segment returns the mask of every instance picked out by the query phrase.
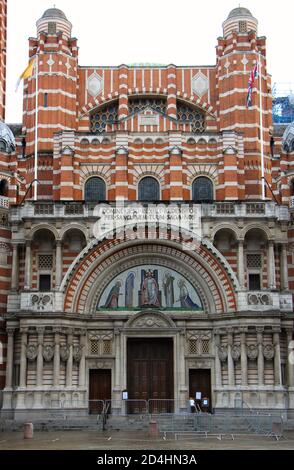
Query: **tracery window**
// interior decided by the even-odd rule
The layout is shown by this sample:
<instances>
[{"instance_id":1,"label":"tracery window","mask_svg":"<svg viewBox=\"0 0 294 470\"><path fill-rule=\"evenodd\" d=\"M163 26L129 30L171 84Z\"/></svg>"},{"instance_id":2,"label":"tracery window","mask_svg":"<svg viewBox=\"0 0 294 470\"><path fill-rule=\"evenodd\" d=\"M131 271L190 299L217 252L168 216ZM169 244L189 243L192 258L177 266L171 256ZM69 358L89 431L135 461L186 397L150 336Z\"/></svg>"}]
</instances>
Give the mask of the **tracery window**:
<instances>
[{"instance_id":1,"label":"tracery window","mask_svg":"<svg viewBox=\"0 0 294 470\"><path fill-rule=\"evenodd\" d=\"M199 177L194 181L192 190L193 194L193 201L197 202L206 201L213 201L214 197L213 184L211 180L209 178L205 177Z\"/></svg>"},{"instance_id":2,"label":"tracery window","mask_svg":"<svg viewBox=\"0 0 294 470\"><path fill-rule=\"evenodd\" d=\"M96 177L92 177L86 182L85 189L85 202L96 202L105 201L106 199L106 185L102 178Z\"/></svg>"},{"instance_id":3,"label":"tracery window","mask_svg":"<svg viewBox=\"0 0 294 470\"><path fill-rule=\"evenodd\" d=\"M118 106L116 102L115 104L107 105L93 113L90 118L91 124L91 132L96 133L103 134L106 130L106 126L110 124L114 124L118 119Z\"/></svg>"},{"instance_id":4,"label":"tracery window","mask_svg":"<svg viewBox=\"0 0 294 470\"><path fill-rule=\"evenodd\" d=\"M201 133L205 131L205 117L203 112L196 108L194 108L184 103L178 102L177 107L177 119L184 124L191 124L191 131L194 133Z\"/></svg>"},{"instance_id":5,"label":"tracery window","mask_svg":"<svg viewBox=\"0 0 294 470\"><path fill-rule=\"evenodd\" d=\"M152 110L166 114L166 100L164 99L152 98L134 98L129 100L129 114L139 113L137 112L143 111L147 108L151 108Z\"/></svg>"},{"instance_id":6,"label":"tracery window","mask_svg":"<svg viewBox=\"0 0 294 470\"><path fill-rule=\"evenodd\" d=\"M139 186L139 201L159 201L160 197L160 187L158 182L155 178L151 177L145 177L140 181Z\"/></svg>"}]
</instances>

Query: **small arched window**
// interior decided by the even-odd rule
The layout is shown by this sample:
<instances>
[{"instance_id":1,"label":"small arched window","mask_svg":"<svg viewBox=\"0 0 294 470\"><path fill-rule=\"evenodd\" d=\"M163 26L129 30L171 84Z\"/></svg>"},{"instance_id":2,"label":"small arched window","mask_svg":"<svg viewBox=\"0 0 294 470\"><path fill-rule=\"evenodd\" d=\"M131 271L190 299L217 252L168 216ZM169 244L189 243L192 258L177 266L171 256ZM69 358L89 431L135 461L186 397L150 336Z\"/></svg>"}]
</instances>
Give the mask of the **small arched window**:
<instances>
[{"instance_id":1,"label":"small arched window","mask_svg":"<svg viewBox=\"0 0 294 470\"><path fill-rule=\"evenodd\" d=\"M106 199L106 185L103 179L98 177L92 177L86 182L85 189L85 202L96 202L105 201Z\"/></svg>"},{"instance_id":2,"label":"small arched window","mask_svg":"<svg viewBox=\"0 0 294 470\"><path fill-rule=\"evenodd\" d=\"M139 201L159 201L160 199L160 186L158 182L155 178L151 177L145 177L140 181L139 186Z\"/></svg>"},{"instance_id":3,"label":"small arched window","mask_svg":"<svg viewBox=\"0 0 294 470\"><path fill-rule=\"evenodd\" d=\"M8 183L6 179L2 179L0 182L0 196L2 196L7 197L8 195Z\"/></svg>"},{"instance_id":4,"label":"small arched window","mask_svg":"<svg viewBox=\"0 0 294 470\"><path fill-rule=\"evenodd\" d=\"M204 201L213 201L214 197L213 184L211 180L209 178L205 177L199 177L194 181L192 191L192 195L193 201L197 202Z\"/></svg>"}]
</instances>

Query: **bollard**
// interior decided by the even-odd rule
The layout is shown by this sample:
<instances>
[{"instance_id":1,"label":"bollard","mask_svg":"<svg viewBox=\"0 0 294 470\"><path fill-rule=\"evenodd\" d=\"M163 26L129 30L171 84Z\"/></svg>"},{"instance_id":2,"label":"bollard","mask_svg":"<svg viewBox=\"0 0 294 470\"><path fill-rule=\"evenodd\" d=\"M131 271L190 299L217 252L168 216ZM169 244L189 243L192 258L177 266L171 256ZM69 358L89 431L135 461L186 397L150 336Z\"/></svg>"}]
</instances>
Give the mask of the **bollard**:
<instances>
[{"instance_id":1,"label":"bollard","mask_svg":"<svg viewBox=\"0 0 294 470\"><path fill-rule=\"evenodd\" d=\"M149 426L149 436L152 437L158 437L159 434L158 429L157 421L150 421Z\"/></svg>"},{"instance_id":2,"label":"bollard","mask_svg":"<svg viewBox=\"0 0 294 470\"><path fill-rule=\"evenodd\" d=\"M31 423L25 423L24 428L24 439L32 439L33 437L33 424Z\"/></svg>"}]
</instances>

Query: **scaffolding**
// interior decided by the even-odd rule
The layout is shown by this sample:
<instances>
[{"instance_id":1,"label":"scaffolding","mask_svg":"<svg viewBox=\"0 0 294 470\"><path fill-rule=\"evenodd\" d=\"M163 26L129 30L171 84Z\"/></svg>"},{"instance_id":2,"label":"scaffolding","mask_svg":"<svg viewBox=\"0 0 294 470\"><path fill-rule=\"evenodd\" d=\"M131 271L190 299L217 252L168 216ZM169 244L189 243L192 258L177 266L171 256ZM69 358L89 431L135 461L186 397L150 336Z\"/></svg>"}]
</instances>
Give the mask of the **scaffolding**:
<instances>
[{"instance_id":1,"label":"scaffolding","mask_svg":"<svg viewBox=\"0 0 294 470\"><path fill-rule=\"evenodd\" d=\"M292 123L294 120L294 83L275 83L272 90L273 98L273 120L274 124L284 124L286 125Z\"/></svg>"}]
</instances>

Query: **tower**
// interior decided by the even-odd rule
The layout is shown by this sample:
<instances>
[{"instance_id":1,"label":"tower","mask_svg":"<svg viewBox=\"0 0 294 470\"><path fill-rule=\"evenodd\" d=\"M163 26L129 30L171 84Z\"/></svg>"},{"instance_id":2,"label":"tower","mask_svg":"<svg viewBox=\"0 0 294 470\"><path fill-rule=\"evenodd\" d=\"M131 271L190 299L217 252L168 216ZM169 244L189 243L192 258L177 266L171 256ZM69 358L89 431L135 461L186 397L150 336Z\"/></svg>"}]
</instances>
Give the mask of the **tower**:
<instances>
[{"instance_id":1,"label":"tower","mask_svg":"<svg viewBox=\"0 0 294 470\"><path fill-rule=\"evenodd\" d=\"M6 51L7 29L7 0L0 0L0 120L4 121L5 115L5 100L6 78Z\"/></svg>"},{"instance_id":2,"label":"tower","mask_svg":"<svg viewBox=\"0 0 294 470\"><path fill-rule=\"evenodd\" d=\"M239 7L231 11L228 17L223 24L223 37L218 39L217 56L217 64L219 101L220 129L227 138L227 147L235 147L237 159L236 163L239 171L238 188L240 198L252 199L261 196L261 159L262 137L263 137L266 175L267 182L271 185L270 138L269 131L272 124L271 119L271 114L264 111L271 108L271 88L270 77L267 72L266 49L266 37L258 37L258 22L247 8ZM249 75L260 61L262 101L263 112L262 117L263 133L261 137L260 101L260 86L259 77L255 79L253 87L253 102L251 108L246 106ZM240 135L243 135L244 146L237 145ZM232 157L227 165L232 166Z\"/></svg>"},{"instance_id":3,"label":"tower","mask_svg":"<svg viewBox=\"0 0 294 470\"><path fill-rule=\"evenodd\" d=\"M44 152L52 150L54 133L62 131L75 129L76 123L77 77L77 40L71 37L72 25L61 10L54 8L49 8L37 22L37 38L30 38L29 42L30 52L30 60L37 58L39 71L38 78L38 152ZM24 95L24 117L23 124L26 135L26 152L29 156L34 151L35 134L35 113L36 73L25 82Z\"/></svg>"}]
</instances>

